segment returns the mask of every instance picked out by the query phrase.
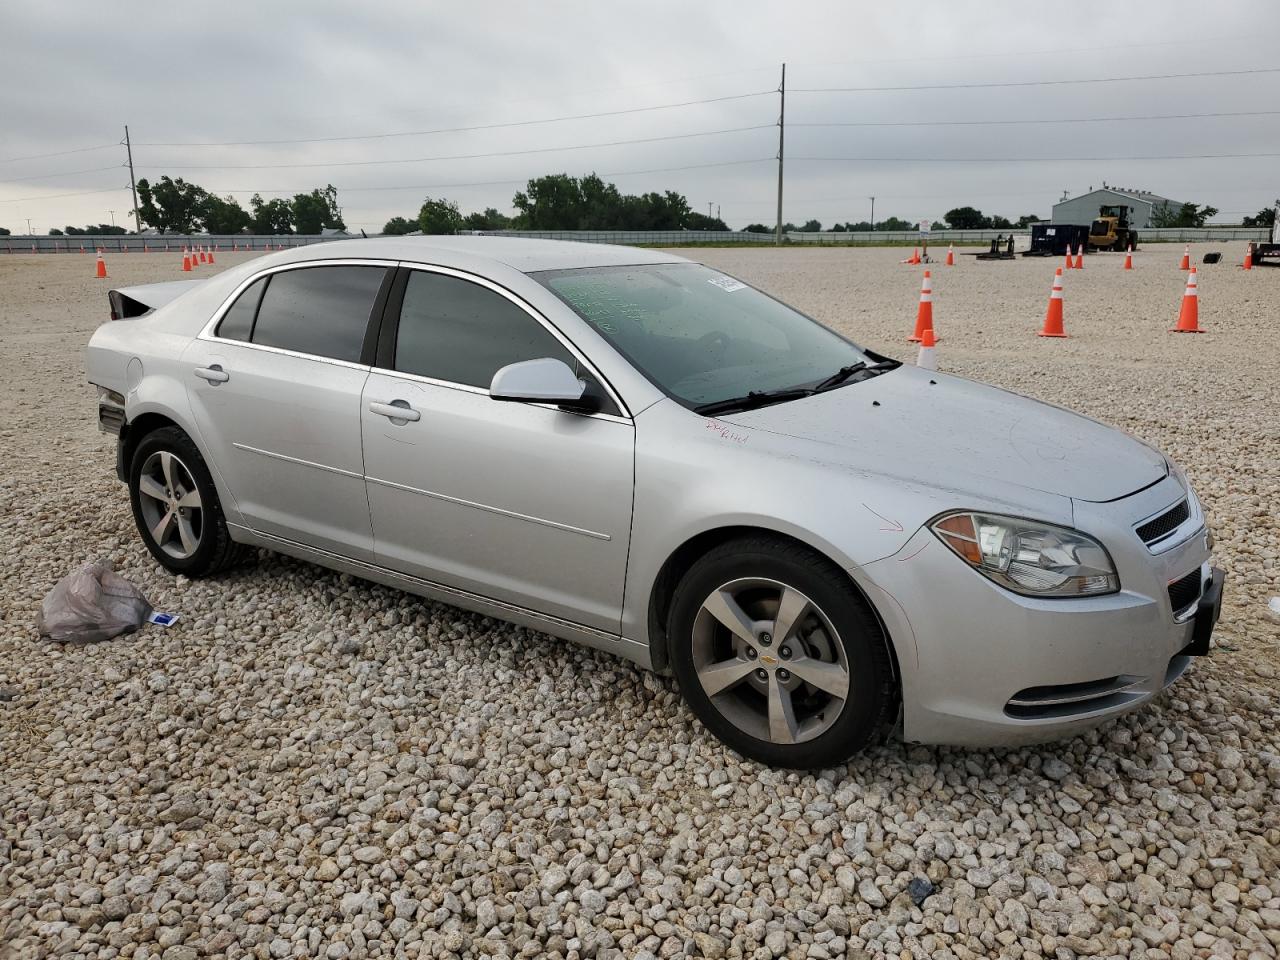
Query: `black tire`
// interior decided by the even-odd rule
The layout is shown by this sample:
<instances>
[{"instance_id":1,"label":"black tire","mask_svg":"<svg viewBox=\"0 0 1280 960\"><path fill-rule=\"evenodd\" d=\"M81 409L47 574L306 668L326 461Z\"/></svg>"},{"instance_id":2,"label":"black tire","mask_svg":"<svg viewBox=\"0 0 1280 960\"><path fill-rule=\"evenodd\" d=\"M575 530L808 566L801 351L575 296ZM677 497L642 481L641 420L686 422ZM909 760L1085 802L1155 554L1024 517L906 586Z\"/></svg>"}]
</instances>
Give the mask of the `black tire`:
<instances>
[{"instance_id":1,"label":"black tire","mask_svg":"<svg viewBox=\"0 0 1280 960\"><path fill-rule=\"evenodd\" d=\"M146 435L135 447L129 469L129 494L134 518L141 538L153 557L168 571L194 578L207 576L223 571L243 559L247 552L245 548L231 539L211 474L197 447L183 431L176 427L163 427ZM155 454L168 453L176 456L196 487L201 505L197 540L198 544L188 557L178 557L168 552L157 542L145 517L140 488L144 467Z\"/></svg>"},{"instance_id":2,"label":"black tire","mask_svg":"<svg viewBox=\"0 0 1280 960\"><path fill-rule=\"evenodd\" d=\"M683 696L692 711L718 738L744 756L774 767L811 769L835 766L857 753L887 726L898 698L886 638L874 612L847 575L823 556L793 541L762 535L736 539L714 548L692 566L675 591L668 619L671 664ZM695 621L706 599L723 585L758 578L777 581L806 595L834 627L844 651L849 679L848 693L835 720L818 735L793 743L779 743L753 736L725 716L704 690L695 665Z\"/></svg>"}]
</instances>

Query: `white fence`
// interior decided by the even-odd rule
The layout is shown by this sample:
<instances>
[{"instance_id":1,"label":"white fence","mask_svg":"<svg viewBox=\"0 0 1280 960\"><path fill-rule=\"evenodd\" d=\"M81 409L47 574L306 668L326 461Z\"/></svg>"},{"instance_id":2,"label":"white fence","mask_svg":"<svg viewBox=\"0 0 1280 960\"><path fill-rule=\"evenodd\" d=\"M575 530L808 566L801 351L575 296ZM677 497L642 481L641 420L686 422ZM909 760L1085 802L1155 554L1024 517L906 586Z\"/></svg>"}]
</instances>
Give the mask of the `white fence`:
<instances>
[{"instance_id":1,"label":"white fence","mask_svg":"<svg viewBox=\"0 0 1280 960\"><path fill-rule=\"evenodd\" d=\"M349 238L340 236L300 235L259 236L108 235L100 236L0 236L0 254L37 253L148 252L179 251L188 246L205 246L219 252L235 250L259 251L294 247ZM629 245L682 246L710 243L718 244L773 245L775 235L735 231L614 231L463 231L469 235L539 238ZM1196 242L1269 241L1270 228L1207 227L1139 230L1139 242ZM925 239L918 231L870 231L858 232L784 233L785 244L845 245L914 245ZM1028 230L934 230L926 237L931 244L986 244L999 238L1030 236Z\"/></svg>"},{"instance_id":2,"label":"white fence","mask_svg":"<svg viewBox=\"0 0 1280 960\"><path fill-rule=\"evenodd\" d=\"M302 235L256 236L240 235L170 235L134 235L0 236L0 253L92 253L99 249L105 252L181 252L184 247L201 246L220 252L233 250L262 251L308 245L316 243L350 238L338 236Z\"/></svg>"},{"instance_id":3,"label":"white fence","mask_svg":"<svg viewBox=\"0 0 1280 960\"><path fill-rule=\"evenodd\" d=\"M632 245L666 245L681 246L703 243L772 245L775 241L774 235L737 231L509 231L470 231L472 235L539 238ZM856 232L791 232L784 234L784 243L828 245L916 245L926 238L917 231L860 231ZM1150 229L1139 231L1139 242L1266 241L1271 236L1268 228L1207 227ZM1009 236L1030 237L1030 230L935 230L926 237L930 243L983 244Z\"/></svg>"}]
</instances>

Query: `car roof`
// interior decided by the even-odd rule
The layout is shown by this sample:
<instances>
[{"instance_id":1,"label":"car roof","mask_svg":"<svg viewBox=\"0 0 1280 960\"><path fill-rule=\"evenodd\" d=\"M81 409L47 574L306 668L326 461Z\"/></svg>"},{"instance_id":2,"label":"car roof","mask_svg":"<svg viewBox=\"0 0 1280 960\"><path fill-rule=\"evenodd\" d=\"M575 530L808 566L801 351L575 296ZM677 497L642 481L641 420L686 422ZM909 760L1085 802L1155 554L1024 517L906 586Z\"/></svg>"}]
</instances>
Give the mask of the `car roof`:
<instances>
[{"instance_id":1,"label":"car roof","mask_svg":"<svg viewBox=\"0 0 1280 960\"><path fill-rule=\"evenodd\" d=\"M669 252L609 244L527 238L484 236L410 236L406 237L380 237L317 243L292 250L289 259L297 261L360 257L414 261L464 268L474 267L479 260L488 260L525 273L586 267L689 262L684 258Z\"/></svg>"}]
</instances>

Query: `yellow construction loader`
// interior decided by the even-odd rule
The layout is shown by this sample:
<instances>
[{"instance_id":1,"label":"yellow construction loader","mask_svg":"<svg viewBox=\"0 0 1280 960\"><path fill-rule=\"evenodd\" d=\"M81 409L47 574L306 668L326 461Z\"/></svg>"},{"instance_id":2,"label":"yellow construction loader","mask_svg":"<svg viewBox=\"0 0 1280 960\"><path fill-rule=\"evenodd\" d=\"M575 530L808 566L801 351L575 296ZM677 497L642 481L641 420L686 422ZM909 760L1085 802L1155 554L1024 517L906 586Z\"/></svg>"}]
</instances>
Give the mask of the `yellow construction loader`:
<instances>
[{"instance_id":1,"label":"yellow construction loader","mask_svg":"<svg viewBox=\"0 0 1280 960\"><path fill-rule=\"evenodd\" d=\"M1136 250L1138 246L1137 232L1131 226L1132 208L1122 205L1102 205L1098 217L1091 222L1088 242L1089 251L1099 250L1123 251L1130 248Z\"/></svg>"}]
</instances>

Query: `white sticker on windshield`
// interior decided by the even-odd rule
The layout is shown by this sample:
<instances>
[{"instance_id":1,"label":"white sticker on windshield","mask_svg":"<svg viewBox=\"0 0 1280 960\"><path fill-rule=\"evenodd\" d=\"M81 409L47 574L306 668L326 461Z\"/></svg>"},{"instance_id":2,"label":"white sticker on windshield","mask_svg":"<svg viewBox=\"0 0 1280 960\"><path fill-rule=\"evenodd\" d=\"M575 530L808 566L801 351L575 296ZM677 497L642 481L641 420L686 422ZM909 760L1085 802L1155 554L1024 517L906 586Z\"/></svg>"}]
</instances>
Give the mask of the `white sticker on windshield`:
<instances>
[{"instance_id":1,"label":"white sticker on windshield","mask_svg":"<svg viewBox=\"0 0 1280 960\"><path fill-rule=\"evenodd\" d=\"M745 288L747 285L730 277L724 276L710 278L708 282L728 292L733 292Z\"/></svg>"}]
</instances>

